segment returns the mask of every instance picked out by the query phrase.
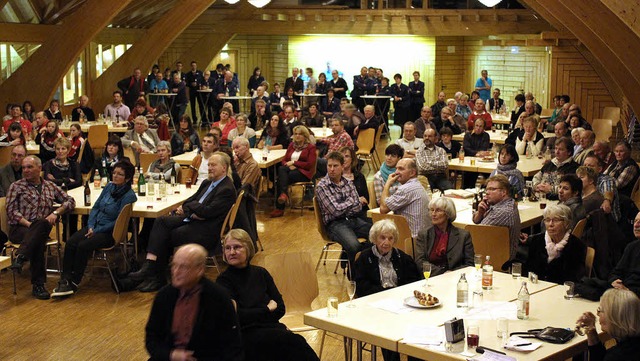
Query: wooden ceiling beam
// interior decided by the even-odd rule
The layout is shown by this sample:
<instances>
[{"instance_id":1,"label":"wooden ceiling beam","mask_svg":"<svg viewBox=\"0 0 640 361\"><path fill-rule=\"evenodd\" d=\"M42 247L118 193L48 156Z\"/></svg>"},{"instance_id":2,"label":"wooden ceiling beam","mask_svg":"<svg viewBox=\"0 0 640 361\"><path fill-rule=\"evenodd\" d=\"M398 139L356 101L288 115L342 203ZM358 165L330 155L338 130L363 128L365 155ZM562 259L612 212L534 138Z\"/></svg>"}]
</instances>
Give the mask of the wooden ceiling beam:
<instances>
[{"instance_id":1,"label":"wooden ceiling beam","mask_svg":"<svg viewBox=\"0 0 640 361\"><path fill-rule=\"evenodd\" d=\"M163 16L150 28L146 32L142 38L136 42L99 77L92 84L92 94L94 106L103 106L110 102L112 92L115 88L117 82L133 72L133 68L138 67L147 71L166 49L190 24L215 2L215 0L183 0L173 8L181 11L175 16Z\"/></svg>"},{"instance_id":2,"label":"wooden ceiling beam","mask_svg":"<svg viewBox=\"0 0 640 361\"><path fill-rule=\"evenodd\" d=\"M17 43L28 43L33 44L44 43L53 34L54 34L61 25L48 25L22 24L0 23L0 42ZM92 41L98 43L111 43L115 44L128 43L133 43L147 31L143 29L129 29L104 27Z\"/></svg>"},{"instance_id":3,"label":"wooden ceiling beam","mask_svg":"<svg viewBox=\"0 0 640 361\"><path fill-rule=\"evenodd\" d=\"M43 109L53 95L59 83L80 54L90 42L109 22L112 18L132 0L109 1L97 0L88 0L75 12L69 16L64 24L54 28L49 38L9 78L0 85L0 103L21 102L25 99L32 100L36 109ZM48 76L37 78L37 82L34 83L34 75L42 73L45 68ZM28 86L29 84L37 84L37 86Z\"/></svg>"}]
</instances>

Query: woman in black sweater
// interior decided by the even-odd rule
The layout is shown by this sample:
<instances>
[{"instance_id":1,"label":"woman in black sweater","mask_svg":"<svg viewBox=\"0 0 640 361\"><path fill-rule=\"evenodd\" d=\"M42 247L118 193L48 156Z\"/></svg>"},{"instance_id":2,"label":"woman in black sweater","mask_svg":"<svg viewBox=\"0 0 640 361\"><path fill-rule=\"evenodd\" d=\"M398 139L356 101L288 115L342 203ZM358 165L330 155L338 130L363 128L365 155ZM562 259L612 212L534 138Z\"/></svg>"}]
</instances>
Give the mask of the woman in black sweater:
<instances>
[{"instance_id":1,"label":"woman in black sweater","mask_svg":"<svg viewBox=\"0 0 640 361\"><path fill-rule=\"evenodd\" d=\"M289 331L279 320L285 313L285 306L281 295L268 271L262 267L250 265L250 261L255 253L252 240L246 231L239 229L232 229L226 236L223 242L223 259L230 266L218 277L216 282L228 290L231 297L237 305L238 316L241 327L246 359L254 361L274 361L279 360L304 361L319 360L316 354L303 337Z\"/></svg>"},{"instance_id":2,"label":"woman in black sweater","mask_svg":"<svg viewBox=\"0 0 640 361\"><path fill-rule=\"evenodd\" d=\"M56 157L43 164L44 179L54 182L58 186L66 185L67 189L72 189L81 186L82 182L82 177L79 165L74 160L67 157L69 151L71 147L70 141L66 138L57 138L54 143Z\"/></svg>"}]
</instances>

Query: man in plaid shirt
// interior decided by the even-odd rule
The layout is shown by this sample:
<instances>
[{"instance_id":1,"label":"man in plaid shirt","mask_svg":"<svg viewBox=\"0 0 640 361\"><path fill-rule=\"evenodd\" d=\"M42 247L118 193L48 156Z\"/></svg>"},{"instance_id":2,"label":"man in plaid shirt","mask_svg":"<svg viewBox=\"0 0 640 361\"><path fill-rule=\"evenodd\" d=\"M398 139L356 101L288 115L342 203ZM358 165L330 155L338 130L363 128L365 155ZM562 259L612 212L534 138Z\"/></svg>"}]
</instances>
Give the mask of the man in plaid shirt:
<instances>
[{"instance_id":1,"label":"man in plaid shirt","mask_svg":"<svg viewBox=\"0 0 640 361\"><path fill-rule=\"evenodd\" d=\"M10 186L7 197L7 212L9 227L9 238L12 242L20 244L13 263L10 268L20 272L26 259L31 262L32 285L33 285L32 293L35 298L45 300L51 297L45 286L46 279L45 260L46 243L52 228L60 215L75 208L75 200L52 182L41 178L42 164L40 159L35 156L27 156L22 163L22 174L23 178L15 182ZM54 204L62 205L54 210Z\"/></svg>"},{"instance_id":2,"label":"man in plaid shirt","mask_svg":"<svg viewBox=\"0 0 640 361\"><path fill-rule=\"evenodd\" d=\"M343 121L337 118L331 118L330 125L334 134L326 138L320 140L317 142L327 145L327 153L324 158L317 159L317 172L318 177L324 177L327 173L327 158L329 153L334 152L338 152L342 147L347 146L353 149L354 145L353 141L348 133L344 129L344 125Z\"/></svg>"}]
</instances>

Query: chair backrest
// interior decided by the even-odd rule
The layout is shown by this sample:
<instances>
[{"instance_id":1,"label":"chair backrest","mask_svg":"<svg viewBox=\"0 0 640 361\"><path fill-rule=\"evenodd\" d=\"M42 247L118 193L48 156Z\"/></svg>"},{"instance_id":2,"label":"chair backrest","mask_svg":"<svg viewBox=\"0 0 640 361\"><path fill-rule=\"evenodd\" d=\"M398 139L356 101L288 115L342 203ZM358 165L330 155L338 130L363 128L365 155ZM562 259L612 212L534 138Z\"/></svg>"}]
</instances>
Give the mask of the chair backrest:
<instances>
[{"instance_id":1,"label":"chair backrest","mask_svg":"<svg viewBox=\"0 0 640 361\"><path fill-rule=\"evenodd\" d=\"M0 228L4 233L8 235L9 233L8 218L6 206L6 197L1 197L0 200Z\"/></svg>"},{"instance_id":2,"label":"chair backrest","mask_svg":"<svg viewBox=\"0 0 640 361\"><path fill-rule=\"evenodd\" d=\"M81 146L78 152L78 155L76 159L77 159L77 163L80 164L82 161L86 143L88 142L86 140L81 143Z\"/></svg>"},{"instance_id":3,"label":"chair backrest","mask_svg":"<svg viewBox=\"0 0 640 361\"><path fill-rule=\"evenodd\" d=\"M474 247L475 253L491 256L491 260L496 270L500 268L504 263L510 259L510 244L509 231L508 227L483 225L468 225L464 228L470 233Z\"/></svg>"},{"instance_id":4,"label":"chair backrest","mask_svg":"<svg viewBox=\"0 0 640 361\"><path fill-rule=\"evenodd\" d=\"M613 126L617 126L618 122L620 121L621 109L620 107L606 107L604 108L603 109L602 118L606 119L610 119L612 120L612 124Z\"/></svg>"},{"instance_id":5,"label":"chair backrest","mask_svg":"<svg viewBox=\"0 0 640 361\"><path fill-rule=\"evenodd\" d=\"M378 146L380 142L382 134L383 133L385 124L383 120L378 128L377 127L374 144L374 149L377 150L379 149Z\"/></svg>"},{"instance_id":6,"label":"chair backrest","mask_svg":"<svg viewBox=\"0 0 640 361\"><path fill-rule=\"evenodd\" d=\"M113 230L112 235L115 241L114 246L116 246L122 242L126 241L127 234L129 226L129 222L132 212L133 204L131 203L124 206L119 215L117 219Z\"/></svg>"},{"instance_id":7,"label":"chair backrest","mask_svg":"<svg viewBox=\"0 0 640 361\"><path fill-rule=\"evenodd\" d=\"M634 186L632 190L630 198L634 202L636 206L640 209L640 179L639 177Z\"/></svg>"},{"instance_id":8,"label":"chair backrest","mask_svg":"<svg viewBox=\"0 0 640 361\"><path fill-rule=\"evenodd\" d=\"M585 259L585 265L586 275L587 277L591 277L595 255L595 249L592 247L587 247L587 249Z\"/></svg>"},{"instance_id":9,"label":"chair backrest","mask_svg":"<svg viewBox=\"0 0 640 361\"><path fill-rule=\"evenodd\" d=\"M272 254L265 257L265 267L272 276L277 287L282 296L288 312L295 311L310 311L312 303L319 294L318 282L312 259L309 252L292 252L288 253Z\"/></svg>"},{"instance_id":10,"label":"chair backrest","mask_svg":"<svg viewBox=\"0 0 640 361\"><path fill-rule=\"evenodd\" d=\"M320 234L325 242L330 242L330 241L326 232L323 221L321 211L319 205L319 203L316 196L314 196L313 199L314 210L314 214L316 219L317 227L317 229Z\"/></svg>"},{"instance_id":11,"label":"chair backrest","mask_svg":"<svg viewBox=\"0 0 640 361\"><path fill-rule=\"evenodd\" d=\"M581 238L585 228L586 224L586 218L584 219L582 219L578 222L576 224L573 230L572 231L572 235L573 235L579 239Z\"/></svg>"},{"instance_id":12,"label":"chair backrest","mask_svg":"<svg viewBox=\"0 0 640 361\"><path fill-rule=\"evenodd\" d=\"M370 153L374 146L375 136L376 129L369 128L371 129L366 129L359 131L358 136L356 141L358 150L365 151Z\"/></svg>"},{"instance_id":13,"label":"chair backrest","mask_svg":"<svg viewBox=\"0 0 640 361\"><path fill-rule=\"evenodd\" d=\"M395 224L398 230L399 235L399 239L396 240L395 247L399 249L408 254L413 255L413 240L411 230L407 221L405 217L400 215L392 214L383 214L376 212L372 212L371 217L374 223L380 220L387 219L392 220Z\"/></svg>"},{"instance_id":14,"label":"chair backrest","mask_svg":"<svg viewBox=\"0 0 640 361\"><path fill-rule=\"evenodd\" d=\"M594 119L592 125L593 131L596 137L596 141L604 141L608 142L612 134L612 119Z\"/></svg>"},{"instance_id":15,"label":"chair backrest","mask_svg":"<svg viewBox=\"0 0 640 361\"><path fill-rule=\"evenodd\" d=\"M244 195L244 190L241 190L237 197L237 199L228 212L226 216L221 229L220 238L221 240L229 229L232 229L237 215L238 209L241 203L242 199Z\"/></svg>"},{"instance_id":16,"label":"chair backrest","mask_svg":"<svg viewBox=\"0 0 640 361\"><path fill-rule=\"evenodd\" d=\"M138 166L140 166L143 172L147 172L149 167L154 161L158 159L158 155L155 153L140 153L139 156L139 161Z\"/></svg>"},{"instance_id":17,"label":"chair backrest","mask_svg":"<svg viewBox=\"0 0 640 361\"><path fill-rule=\"evenodd\" d=\"M12 146L9 146L5 147L0 147L0 163L1 165L5 165L9 163L11 159L11 153L14 147Z\"/></svg>"},{"instance_id":18,"label":"chair backrest","mask_svg":"<svg viewBox=\"0 0 640 361\"><path fill-rule=\"evenodd\" d=\"M373 182L374 181L369 181L368 183L367 181L367 185L369 196L369 209L378 208L377 200L376 199L375 188Z\"/></svg>"},{"instance_id":19,"label":"chair backrest","mask_svg":"<svg viewBox=\"0 0 640 361\"><path fill-rule=\"evenodd\" d=\"M554 109L550 108L544 108L546 109L542 109L540 116L552 116Z\"/></svg>"},{"instance_id":20,"label":"chair backrest","mask_svg":"<svg viewBox=\"0 0 640 361\"><path fill-rule=\"evenodd\" d=\"M109 138L108 125L103 124L90 125L87 135L87 138L92 145L92 149L101 151L104 149L105 145Z\"/></svg>"}]
</instances>

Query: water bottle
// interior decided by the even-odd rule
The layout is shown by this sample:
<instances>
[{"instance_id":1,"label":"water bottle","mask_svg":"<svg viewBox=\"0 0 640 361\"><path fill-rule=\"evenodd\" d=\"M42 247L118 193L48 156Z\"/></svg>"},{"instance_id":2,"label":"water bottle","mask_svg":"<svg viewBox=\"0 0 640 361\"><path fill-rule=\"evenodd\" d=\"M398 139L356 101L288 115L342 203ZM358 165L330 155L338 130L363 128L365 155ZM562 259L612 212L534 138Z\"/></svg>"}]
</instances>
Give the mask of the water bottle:
<instances>
[{"instance_id":1,"label":"water bottle","mask_svg":"<svg viewBox=\"0 0 640 361\"><path fill-rule=\"evenodd\" d=\"M488 290L492 289L493 281L493 267L490 263L490 256L486 256L486 260L482 270L482 288L486 290Z\"/></svg>"},{"instance_id":2,"label":"water bottle","mask_svg":"<svg viewBox=\"0 0 640 361\"><path fill-rule=\"evenodd\" d=\"M517 309L517 318L520 319L525 320L529 318L530 304L530 296L529 292L527 288L527 282L523 280L522 286L518 294Z\"/></svg>"},{"instance_id":3,"label":"water bottle","mask_svg":"<svg viewBox=\"0 0 640 361\"><path fill-rule=\"evenodd\" d=\"M460 308L467 308L468 306L468 296L469 290L468 283L467 281L464 273L463 272L457 284L457 307Z\"/></svg>"}]
</instances>

